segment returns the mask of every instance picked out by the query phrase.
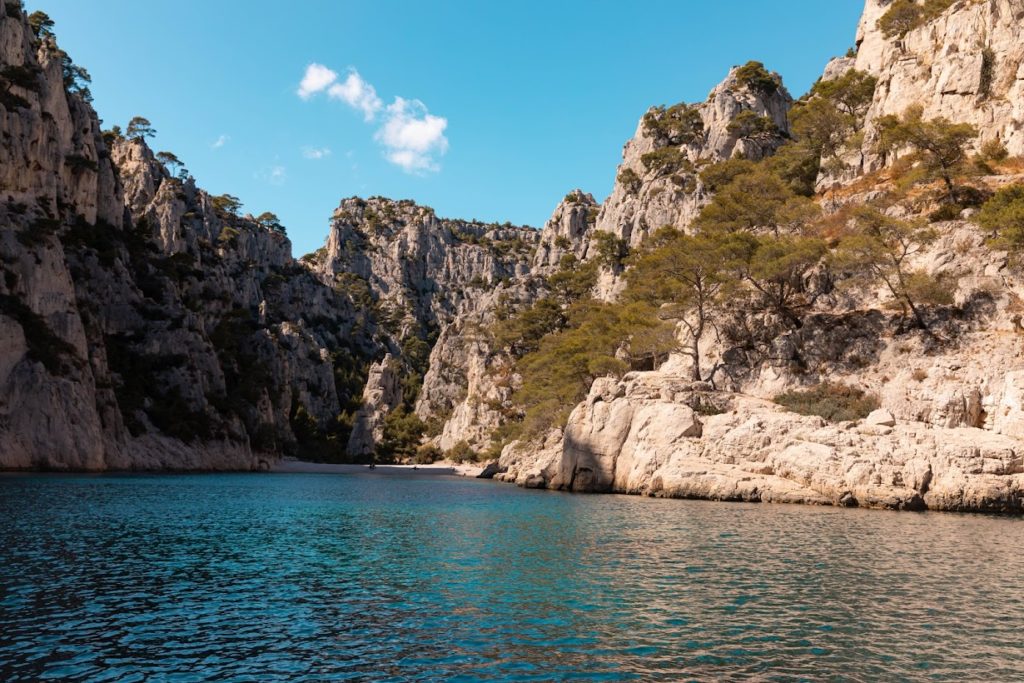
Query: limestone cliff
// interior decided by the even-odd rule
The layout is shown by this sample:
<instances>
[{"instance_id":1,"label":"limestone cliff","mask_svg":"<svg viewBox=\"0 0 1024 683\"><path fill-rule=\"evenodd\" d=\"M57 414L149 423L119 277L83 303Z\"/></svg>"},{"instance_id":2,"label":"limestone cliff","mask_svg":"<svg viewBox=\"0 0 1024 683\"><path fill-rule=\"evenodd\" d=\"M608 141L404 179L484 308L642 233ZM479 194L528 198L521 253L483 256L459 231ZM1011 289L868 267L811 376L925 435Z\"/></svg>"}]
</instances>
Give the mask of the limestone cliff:
<instances>
[{"instance_id":1,"label":"limestone cliff","mask_svg":"<svg viewBox=\"0 0 1024 683\"><path fill-rule=\"evenodd\" d=\"M355 328L357 306L346 296L328 288L292 260L288 239L280 232L221 208L191 180L172 177L142 140L102 133L86 91L69 74L74 66L49 35L35 36L18 6L8 0L0 20L0 54L4 94L0 102L0 338L0 467L48 469L247 469L297 443L296 418L303 423L303 438L332 424L353 389L335 380L375 351L361 328Z\"/></svg>"},{"instance_id":2,"label":"limestone cliff","mask_svg":"<svg viewBox=\"0 0 1024 683\"><path fill-rule=\"evenodd\" d=\"M510 444L503 452L497 478L530 487L682 497L893 508L1019 512L1024 510L1024 426L1019 303L1024 292L1019 267L970 219L932 223L938 238L907 261L907 267L949 287L947 304L930 311L928 332L906 327L881 290L842 286L843 272L815 271L801 284L809 304L796 322L741 307L716 319L714 334L700 345L702 354L715 369L714 385L690 381L689 358L675 354L656 371L597 380L565 425L538 442ZM867 0L856 56L833 60L825 69L826 81L855 68L878 77L861 149L842 183L821 205L827 214L840 215L845 205L860 205L896 190L897 180L883 173L863 178L892 161L875 154L876 119L921 104L927 117L974 124L980 133L975 145L999 139L1011 155L1022 155L1020 28L1024 10L1020 2L994 0L920 4L903 32L884 31L879 21L893 6L887 0ZM655 182L642 158L655 150L642 122L636 137L627 145L616 191L604 205L597 226L640 244L653 225L687 226L710 198L697 184L692 195L671 197L664 212L642 195ZM784 392L833 381L861 388L877 399L880 408L865 419L833 423L788 412L771 400ZM982 195L1023 178L1004 175L972 179ZM913 207L890 208L897 215L915 217Z\"/></svg>"},{"instance_id":3,"label":"limestone cliff","mask_svg":"<svg viewBox=\"0 0 1024 683\"><path fill-rule=\"evenodd\" d=\"M899 114L912 105L922 105L927 118L944 117L952 121L974 124L980 132L979 144L991 140L1000 140L1012 156L1024 156L1024 43L1021 39L1021 26L1024 21L1024 3L1019 0L962 0L941 4L949 6L934 19L919 22L905 33L886 33L879 21L892 6L891 0L866 0L866 7L858 30L855 68L879 77L878 86L867 118L869 122L887 114ZM865 170L876 169L885 162L870 150L877 136L869 124L864 146Z\"/></svg>"},{"instance_id":4,"label":"limestone cliff","mask_svg":"<svg viewBox=\"0 0 1024 683\"><path fill-rule=\"evenodd\" d=\"M395 356L386 362L397 366L386 371L371 371L371 380L393 373L415 378L424 376L419 398L368 385L347 450L351 456L370 456L380 441L383 418L405 400L426 421L451 415L459 398L466 395L467 372L480 362L478 351L466 338L471 322L484 320L505 289L530 279L532 254L540 236L535 229L438 218L432 209L407 201L351 198L344 201L335 213L325 247L310 260L323 282L353 293L362 292L372 305L381 327L381 340ZM449 438L442 444L449 449Z\"/></svg>"},{"instance_id":5,"label":"limestone cliff","mask_svg":"<svg viewBox=\"0 0 1024 683\"><path fill-rule=\"evenodd\" d=\"M708 194L699 178L699 169L704 164L740 156L756 160L768 155L784 142L789 130L788 114L792 101L778 74L766 74L756 81L742 78L748 67L734 67L722 83L715 87L704 102L649 110L641 120L634 137L626 143L612 193L603 204L597 219L597 230L611 233L635 247L654 231L665 225L686 229L706 203Z\"/></svg>"},{"instance_id":6,"label":"limestone cliff","mask_svg":"<svg viewBox=\"0 0 1024 683\"><path fill-rule=\"evenodd\" d=\"M877 292L823 292L798 329L780 329L766 319L758 320L764 339L754 345L725 333L708 345L707 352L723 364L717 388L688 380L687 360L676 356L657 371L596 381L587 400L575 409L564 431L552 432L546 444L513 444L502 453L500 479L526 486L596 492L609 491L662 496L916 509L1024 511L1024 392L1019 304L1024 288L1019 271L1009 265L1006 253L988 249L976 226L965 220L941 224L942 238L915 258L917 266L957 284L953 297L957 307L934 320L936 335L902 330ZM785 412L769 399L787 389L827 380L860 386L877 396L882 409L865 420L838 424Z\"/></svg>"}]
</instances>

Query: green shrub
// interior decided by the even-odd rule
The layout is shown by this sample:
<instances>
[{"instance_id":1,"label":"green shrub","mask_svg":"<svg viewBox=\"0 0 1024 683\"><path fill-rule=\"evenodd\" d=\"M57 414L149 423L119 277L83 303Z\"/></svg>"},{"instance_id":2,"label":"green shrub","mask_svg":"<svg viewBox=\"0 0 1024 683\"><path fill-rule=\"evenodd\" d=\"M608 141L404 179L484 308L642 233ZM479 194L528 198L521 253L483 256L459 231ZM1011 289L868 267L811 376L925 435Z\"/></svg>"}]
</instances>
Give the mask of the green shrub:
<instances>
[{"instance_id":1,"label":"green shrub","mask_svg":"<svg viewBox=\"0 0 1024 683\"><path fill-rule=\"evenodd\" d=\"M782 134L779 128L768 116L760 116L752 111L746 110L739 114L728 124L727 129L729 133L740 139L748 139L778 136Z\"/></svg>"},{"instance_id":2,"label":"green shrub","mask_svg":"<svg viewBox=\"0 0 1024 683\"><path fill-rule=\"evenodd\" d=\"M617 181L625 190L629 194L634 194L640 189L642 182L640 177L631 168L625 168L617 175Z\"/></svg>"},{"instance_id":3,"label":"green shrub","mask_svg":"<svg viewBox=\"0 0 1024 683\"><path fill-rule=\"evenodd\" d=\"M982 51L982 68L981 77L979 83L979 94L985 97L991 96L991 87L995 76L996 54L991 48L986 46Z\"/></svg>"},{"instance_id":4,"label":"green shrub","mask_svg":"<svg viewBox=\"0 0 1024 683\"><path fill-rule=\"evenodd\" d=\"M763 63L756 61L750 61L736 70L736 78L740 85L767 96L774 94L780 87L779 78L768 72Z\"/></svg>"},{"instance_id":5,"label":"green shrub","mask_svg":"<svg viewBox=\"0 0 1024 683\"><path fill-rule=\"evenodd\" d=\"M241 232L237 229L230 226L225 226L218 237L218 243L222 246L232 247L236 245Z\"/></svg>"},{"instance_id":6,"label":"green shrub","mask_svg":"<svg viewBox=\"0 0 1024 683\"><path fill-rule=\"evenodd\" d=\"M403 405L386 415L383 422L383 437L381 443L377 445L377 458L386 462L410 458L415 456L420 445L426 426L415 414L406 410Z\"/></svg>"},{"instance_id":7,"label":"green shrub","mask_svg":"<svg viewBox=\"0 0 1024 683\"><path fill-rule=\"evenodd\" d=\"M964 207L959 204L943 204L937 209L929 214L929 222L935 222L951 221L958 219Z\"/></svg>"},{"instance_id":8,"label":"green shrub","mask_svg":"<svg viewBox=\"0 0 1024 683\"><path fill-rule=\"evenodd\" d=\"M569 309L567 328L544 336L536 346L536 350L523 357L516 365L523 382L513 395L513 404L522 419L503 428L500 440L505 441L520 437L531 438L541 436L552 427L563 425L572 409L583 399L595 378L609 375L620 376L629 370L633 359L648 358L665 354L675 345L674 325L659 319L652 307L637 303L607 304L585 299Z\"/></svg>"},{"instance_id":9,"label":"green shrub","mask_svg":"<svg viewBox=\"0 0 1024 683\"><path fill-rule=\"evenodd\" d=\"M1005 145L1000 139L992 139L982 144L979 155L982 160L988 162L1000 162L1004 161L1009 157L1009 153Z\"/></svg>"},{"instance_id":10,"label":"green shrub","mask_svg":"<svg viewBox=\"0 0 1024 683\"><path fill-rule=\"evenodd\" d=\"M594 232L594 244L595 242L599 262L603 265L610 268L617 269L621 268L629 254L629 244L623 239L616 236L612 233L604 231Z\"/></svg>"},{"instance_id":11,"label":"green shrub","mask_svg":"<svg viewBox=\"0 0 1024 683\"><path fill-rule=\"evenodd\" d=\"M480 454L476 451L465 441L460 441L445 453L445 458L451 461L460 463L471 462L478 462L480 459Z\"/></svg>"},{"instance_id":12,"label":"green shrub","mask_svg":"<svg viewBox=\"0 0 1024 683\"><path fill-rule=\"evenodd\" d=\"M567 317L558 302L550 298L542 298L531 307L495 325L492 332L496 348L506 349L514 356L519 357L537 350L540 340L547 335L563 329L567 322Z\"/></svg>"},{"instance_id":13,"label":"green shrub","mask_svg":"<svg viewBox=\"0 0 1024 683\"><path fill-rule=\"evenodd\" d=\"M645 154L641 156L641 161L648 172L653 171L662 174L670 174L680 171L692 171L693 167L687 155L678 147L665 147Z\"/></svg>"},{"instance_id":14,"label":"green shrub","mask_svg":"<svg viewBox=\"0 0 1024 683\"><path fill-rule=\"evenodd\" d=\"M426 444L418 448L413 459L414 464L424 465L431 464L444 458L442 451L436 446L432 444Z\"/></svg>"},{"instance_id":15,"label":"green shrub","mask_svg":"<svg viewBox=\"0 0 1024 683\"><path fill-rule=\"evenodd\" d=\"M890 8L878 21L877 26L886 37L901 37L920 24L921 18L921 7L913 0L895 0Z\"/></svg>"},{"instance_id":16,"label":"green shrub","mask_svg":"<svg viewBox=\"0 0 1024 683\"><path fill-rule=\"evenodd\" d=\"M16 65L9 65L0 69L0 76L9 83L27 90L37 91L39 84L39 78L40 71L38 67L32 67Z\"/></svg>"},{"instance_id":17,"label":"green shrub","mask_svg":"<svg viewBox=\"0 0 1024 683\"><path fill-rule=\"evenodd\" d=\"M1024 246L1024 184L1016 184L1004 188L995 193L982 207L977 217L978 223L990 232L992 237L1005 247L1012 250L1017 250Z\"/></svg>"},{"instance_id":18,"label":"green shrub","mask_svg":"<svg viewBox=\"0 0 1024 683\"><path fill-rule=\"evenodd\" d=\"M757 168L757 164L746 159L734 158L707 166L700 173L700 179L709 191L715 192L729 184L740 175L749 174Z\"/></svg>"},{"instance_id":19,"label":"green shrub","mask_svg":"<svg viewBox=\"0 0 1024 683\"><path fill-rule=\"evenodd\" d=\"M684 103L680 103L666 109L664 106L657 107L645 114L643 118L643 126L646 133L650 136L667 140L670 144L675 146L692 144L701 140L704 132L704 123L699 111Z\"/></svg>"},{"instance_id":20,"label":"green shrub","mask_svg":"<svg viewBox=\"0 0 1024 683\"><path fill-rule=\"evenodd\" d=\"M956 0L926 0L922 3L915 0L895 0L887 11L878 21L877 26L887 38L899 37L901 38L911 31L938 17L956 2Z\"/></svg>"},{"instance_id":21,"label":"green shrub","mask_svg":"<svg viewBox=\"0 0 1024 683\"><path fill-rule=\"evenodd\" d=\"M94 172L98 171L98 166L96 162L84 156L76 154L66 155L64 163L71 168L74 173L80 173L86 170L89 170Z\"/></svg>"},{"instance_id":22,"label":"green shrub","mask_svg":"<svg viewBox=\"0 0 1024 683\"><path fill-rule=\"evenodd\" d=\"M830 422L842 422L863 419L880 406L877 397L867 394L862 390L840 383L824 382L806 390L786 392L775 397L774 402L797 414L819 416Z\"/></svg>"},{"instance_id":23,"label":"green shrub","mask_svg":"<svg viewBox=\"0 0 1024 683\"><path fill-rule=\"evenodd\" d=\"M570 303L588 295L597 283L597 262L593 260L580 264L573 254L564 254L560 262L559 270L548 278L548 284L565 303Z\"/></svg>"}]
</instances>

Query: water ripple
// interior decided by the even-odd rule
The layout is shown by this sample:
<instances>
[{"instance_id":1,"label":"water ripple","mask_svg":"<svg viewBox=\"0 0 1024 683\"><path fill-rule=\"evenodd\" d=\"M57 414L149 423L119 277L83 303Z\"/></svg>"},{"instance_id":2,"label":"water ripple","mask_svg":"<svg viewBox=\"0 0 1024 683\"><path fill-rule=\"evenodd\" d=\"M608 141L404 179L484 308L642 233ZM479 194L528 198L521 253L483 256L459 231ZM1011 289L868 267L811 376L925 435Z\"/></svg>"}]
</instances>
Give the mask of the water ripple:
<instances>
[{"instance_id":1,"label":"water ripple","mask_svg":"<svg viewBox=\"0 0 1024 683\"><path fill-rule=\"evenodd\" d=\"M270 476L217 475L147 477L0 476L0 681L403 681L844 680L1020 680L1024 649L1017 624L1024 604L1024 582L1016 568L1024 548L1024 520L960 515L918 514L562 495L473 481L363 476L290 475Z\"/></svg>"}]
</instances>

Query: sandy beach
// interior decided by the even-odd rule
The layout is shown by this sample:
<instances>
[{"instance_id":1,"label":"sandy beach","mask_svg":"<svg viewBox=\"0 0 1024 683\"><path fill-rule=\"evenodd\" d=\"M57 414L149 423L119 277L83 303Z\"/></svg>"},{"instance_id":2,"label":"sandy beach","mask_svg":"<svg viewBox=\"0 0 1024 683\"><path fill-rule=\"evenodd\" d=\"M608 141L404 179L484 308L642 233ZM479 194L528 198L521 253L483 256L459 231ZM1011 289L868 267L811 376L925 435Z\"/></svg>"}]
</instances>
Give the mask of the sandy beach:
<instances>
[{"instance_id":1,"label":"sandy beach","mask_svg":"<svg viewBox=\"0 0 1024 683\"><path fill-rule=\"evenodd\" d=\"M311 473L334 474L370 474L380 476L402 475L409 476L439 476L478 477L485 468L480 464L463 464L448 462L439 462L427 465L378 465L371 470L367 465L317 463L285 458L271 466L270 473Z\"/></svg>"}]
</instances>

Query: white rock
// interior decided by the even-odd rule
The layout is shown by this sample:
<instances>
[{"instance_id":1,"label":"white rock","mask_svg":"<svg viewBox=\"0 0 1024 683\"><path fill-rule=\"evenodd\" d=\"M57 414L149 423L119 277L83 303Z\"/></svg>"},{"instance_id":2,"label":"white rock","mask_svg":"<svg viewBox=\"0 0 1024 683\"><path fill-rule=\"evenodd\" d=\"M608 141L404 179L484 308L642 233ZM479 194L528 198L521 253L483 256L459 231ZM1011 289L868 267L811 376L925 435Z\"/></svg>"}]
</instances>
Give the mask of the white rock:
<instances>
[{"instance_id":1,"label":"white rock","mask_svg":"<svg viewBox=\"0 0 1024 683\"><path fill-rule=\"evenodd\" d=\"M882 409L877 409L868 415L865 421L866 424L871 425L889 427L893 427L896 425L896 421L893 415L888 410Z\"/></svg>"}]
</instances>

